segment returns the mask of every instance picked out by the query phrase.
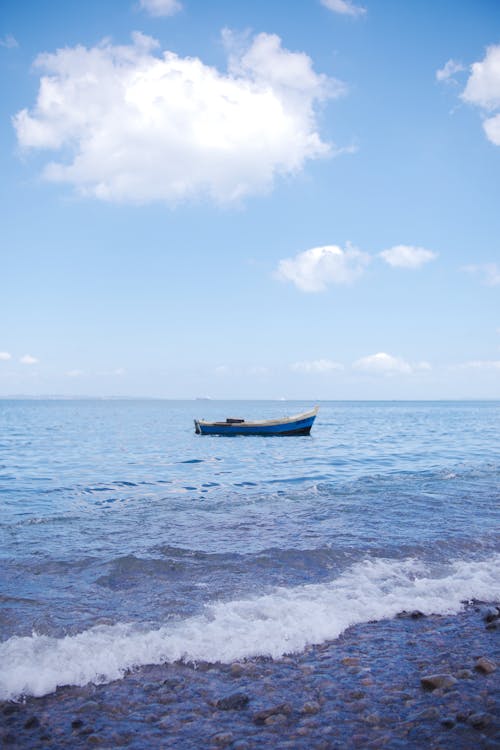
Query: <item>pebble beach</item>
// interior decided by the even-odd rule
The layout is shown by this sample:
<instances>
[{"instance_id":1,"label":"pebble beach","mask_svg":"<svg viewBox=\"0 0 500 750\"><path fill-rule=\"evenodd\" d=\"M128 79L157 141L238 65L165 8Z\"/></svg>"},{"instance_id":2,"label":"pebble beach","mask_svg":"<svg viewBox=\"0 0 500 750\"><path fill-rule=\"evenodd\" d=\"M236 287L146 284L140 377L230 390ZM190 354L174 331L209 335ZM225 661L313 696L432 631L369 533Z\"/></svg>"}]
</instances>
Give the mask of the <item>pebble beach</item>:
<instances>
[{"instance_id":1,"label":"pebble beach","mask_svg":"<svg viewBox=\"0 0 500 750\"><path fill-rule=\"evenodd\" d=\"M349 748L500 748L500 675L499 664L500 609L491 604L473 603L458 616L424 616L418 611L404 613L390 621L363 624L348 630L336 641L306 648L303 653L278 659L253 659L226 665L214 663L156 665L129 673L120 682L81 688L62 687L48 697L1 703L4 746L15 748L147 748L232 748L238 750L257 748L314 748L318 750Z\"/></svg>"}]
</instances>

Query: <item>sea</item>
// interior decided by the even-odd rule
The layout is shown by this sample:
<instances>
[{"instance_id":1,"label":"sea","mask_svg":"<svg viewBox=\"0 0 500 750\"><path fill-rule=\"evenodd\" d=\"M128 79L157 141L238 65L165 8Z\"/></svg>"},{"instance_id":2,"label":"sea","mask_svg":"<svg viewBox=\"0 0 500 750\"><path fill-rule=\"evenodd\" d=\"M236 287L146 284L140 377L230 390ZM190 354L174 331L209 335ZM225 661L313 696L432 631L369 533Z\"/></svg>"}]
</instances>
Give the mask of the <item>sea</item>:
<instances>
[{"instance_id":1,"label":"sea","mask_svg":"<svg viewBox=\"0 0 500 750\"><path fill-rule=\"evenodd\" d=\"M177 663L230 663L256 657L280 658L338 638L351 626L394 618L402 611L415 609L424 614L454 614L472 600L500 600L500 402L322 402L310 437L224 437L195 435L193 418L269 418L301 412L315 405L311 402L122 400L7 400L0 400L0 700L49 695L64 685L106 684L146 665Z\"/></svg>"}]
</instances>

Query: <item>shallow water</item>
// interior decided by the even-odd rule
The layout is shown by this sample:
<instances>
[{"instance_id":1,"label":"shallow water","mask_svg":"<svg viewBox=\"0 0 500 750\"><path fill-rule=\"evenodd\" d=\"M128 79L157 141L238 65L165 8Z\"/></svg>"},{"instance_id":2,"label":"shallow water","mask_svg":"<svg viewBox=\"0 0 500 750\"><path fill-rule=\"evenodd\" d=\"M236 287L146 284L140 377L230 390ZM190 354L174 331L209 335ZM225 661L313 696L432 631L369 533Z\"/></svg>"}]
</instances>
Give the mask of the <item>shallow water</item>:
<instances>
[{"instance_id":1,"label":"shallow water","mask_svg":"<svg viewBox=\"0 0 500 750\"><path fill-rule=\"evenodd\" d=\"M192 418L267 417L304 411L311 403L255 402L84 401L0 401L0 549L2 572L0 603L0 699L25 694L44 695L62 684L83 684L117 678L130 666L177 660L229 661L253 655L278 655L338 637L349 625L395 616L400 610L416 607L425 613L456 612L464 599L499 599L500 402L323 402L311 437L205 437L194 435Z\"/></svg>"}]
</instances>

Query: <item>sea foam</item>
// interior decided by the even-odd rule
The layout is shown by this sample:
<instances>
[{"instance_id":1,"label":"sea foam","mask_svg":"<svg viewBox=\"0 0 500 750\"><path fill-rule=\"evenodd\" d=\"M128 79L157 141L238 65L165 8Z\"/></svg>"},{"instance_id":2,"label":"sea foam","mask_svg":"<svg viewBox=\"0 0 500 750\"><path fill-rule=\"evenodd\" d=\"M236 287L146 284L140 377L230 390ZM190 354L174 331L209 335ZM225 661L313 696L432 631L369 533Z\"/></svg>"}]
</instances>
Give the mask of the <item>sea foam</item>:
<instances>
[{"instance_id":1,"label":"sea foam","mask_svg":"<svg viewBox=\"0 0 500 750\"><path fill-rule=\"evenodd\" d=\"M399 561L383 559L368 560L355 564L330 582L278 589L254 598L212 603L198 616L172 622L154 630L145 625L119 623L111 626L96 626L76 635L57 638L33 633L31 637L12 637L0 645L0 699L16 699L23 695L41 696L54 691L58 686L108 682L121 678L128 669L144 665L178 661L229 662L259 655L277 658L286 653L299 652L307 646L335 639L351 625L394 617L400 611L417 609L426 614L453 614L461 609L464 601L473 599L500 600L499 553L484 561L456 561L438 570L414 559Z\"/></svg>"}]
</instances>

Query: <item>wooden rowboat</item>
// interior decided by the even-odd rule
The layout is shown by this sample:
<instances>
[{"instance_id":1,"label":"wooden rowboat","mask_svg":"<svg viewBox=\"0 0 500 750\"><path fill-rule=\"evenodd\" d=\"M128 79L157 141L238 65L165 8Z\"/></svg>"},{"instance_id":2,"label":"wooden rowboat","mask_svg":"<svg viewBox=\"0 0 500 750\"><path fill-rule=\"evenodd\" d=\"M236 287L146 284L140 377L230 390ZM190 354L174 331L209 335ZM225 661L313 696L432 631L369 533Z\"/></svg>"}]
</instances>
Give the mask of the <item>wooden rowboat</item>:
<instances>
[{"instance_id":1,"label":"wooden rowboat","mask_svg":"<svg viewBox=\"0 0 500 750\"><path fill-rule=\"evenodd\" d=\"M228 418L224 421L210 422L203 420L194 420L196 434L203 435L222 435L226 436L243 435L276 435L280 436L297 435L309 435L318 411L316 406L313 410L289 417L257 421L247 421L241 418Z\"/></svg>"}]
</instances>

